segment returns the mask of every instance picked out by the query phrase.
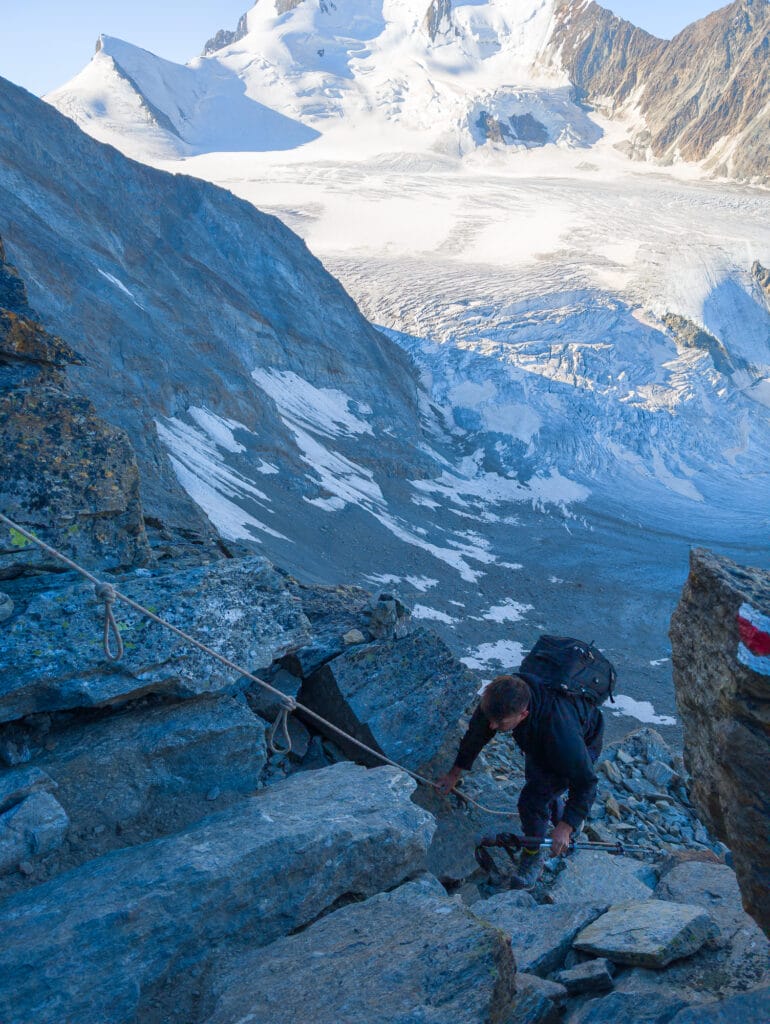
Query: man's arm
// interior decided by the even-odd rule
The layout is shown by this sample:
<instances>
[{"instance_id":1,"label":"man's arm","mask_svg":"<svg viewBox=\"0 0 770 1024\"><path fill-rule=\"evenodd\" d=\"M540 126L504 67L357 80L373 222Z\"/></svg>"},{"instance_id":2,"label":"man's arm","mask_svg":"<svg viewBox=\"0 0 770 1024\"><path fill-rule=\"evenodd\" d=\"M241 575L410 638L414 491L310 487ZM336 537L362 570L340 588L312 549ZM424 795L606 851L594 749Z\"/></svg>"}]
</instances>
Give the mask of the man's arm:
<instances>
[{"instance_id":1,"label":"man's arm","mask_svg":"<svg viewBox=\"0 0 770 1024\"><path fill-rule=\"evenodd\" d=\"M454 765L447 774L438 780L439 789L445 793L451 792L463 772L470 769L479 753L483 748L496 734L496 730L492 729L486 716L479 704L474 711L465 734L462 738Z\"/></svg>"}]
</instances>

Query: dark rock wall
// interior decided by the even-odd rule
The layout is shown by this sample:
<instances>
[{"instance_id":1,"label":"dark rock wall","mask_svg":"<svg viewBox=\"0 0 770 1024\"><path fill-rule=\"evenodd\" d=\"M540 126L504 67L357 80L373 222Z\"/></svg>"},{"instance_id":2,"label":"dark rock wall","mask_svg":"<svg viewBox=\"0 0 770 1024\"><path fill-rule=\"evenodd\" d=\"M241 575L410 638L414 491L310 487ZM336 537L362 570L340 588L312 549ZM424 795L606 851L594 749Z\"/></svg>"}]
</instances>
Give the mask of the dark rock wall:
<instances>
[{"instance_id":1,"label":"dark rock wall","mask_svg":"<svg viewBox=\"0 0 770 1024\"><path fill-rule=\"evenodd\" d=\"M677 701L684 729L685 763L691 775L691 797L706 825L732 849L746 909L770 935L770 654L770 572L744 568L702 549L692 552L690 574L671 624L672 653Z\"/></svg>"},{"instance_id":2,"label":"dark rock wall","mask_svg":"<svg viewBox=\"0 0 770 1024\"><path fill-rule=\"evenodd\" d=\"M150 558L139 495L139 475L135 455L125 432L102 419L88 399L72 392L64 368L83 361L64 341L49 334L35 319L27 301L25 287L14 267L8 264L0 242L0 300L8 304L0 310L0 422L3 436L0 451L0 510L88 567L113 567L145 564ZM0 528L0 580L53 561L31 545L21 534Z\"/></svg>"}]
</instances>

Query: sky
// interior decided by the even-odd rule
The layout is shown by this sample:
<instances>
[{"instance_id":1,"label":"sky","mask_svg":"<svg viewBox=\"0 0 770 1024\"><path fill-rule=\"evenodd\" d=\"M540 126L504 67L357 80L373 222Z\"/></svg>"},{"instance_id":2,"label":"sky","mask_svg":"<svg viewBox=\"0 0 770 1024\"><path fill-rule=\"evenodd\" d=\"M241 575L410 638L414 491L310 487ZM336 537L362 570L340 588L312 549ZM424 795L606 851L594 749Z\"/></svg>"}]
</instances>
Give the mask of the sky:
<instances>
[{"instance_id":1,"label":"sky","mask_svg":"<svg viewBox=\"0 0 770 1024\"><path fill-rule=\"evenodd\" d=\"M240 15L252 6L250 0L87 0L0 0L0 75L40 95L68 81L89 62L99 33L115 36L147 49L166 59L182 63L200 53L206 41L221 28L234 28ZM719 0L604 0L603 6L658 36L669 38L691 22L725 4Z\"/></svg>"}]
</instances>

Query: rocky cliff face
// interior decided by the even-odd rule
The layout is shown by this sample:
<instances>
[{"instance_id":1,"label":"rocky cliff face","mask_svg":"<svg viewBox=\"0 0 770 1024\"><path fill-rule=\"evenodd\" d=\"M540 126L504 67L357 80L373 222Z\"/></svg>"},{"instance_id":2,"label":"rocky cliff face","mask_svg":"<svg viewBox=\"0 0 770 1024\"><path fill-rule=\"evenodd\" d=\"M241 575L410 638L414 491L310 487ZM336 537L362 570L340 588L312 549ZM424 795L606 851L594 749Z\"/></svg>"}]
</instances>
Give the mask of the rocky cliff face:
<instances>
[{"instance_id":1,"label":"rocky cliff face","mask_svg":"<svg viewBox=\"0 0 770 1024\"><path fill-rule=\"evenodd\" d=\"M689 578L671 624L671 634L676 694L684 728L686 764L692 776L691 795L708 826L732 848L746 908L770 935L770 842L767 835L770 818L770 786L767 779L770 760L770 575L765 571L746 569L702 549L692 553Z\"/></svg>"},{"instance_id":2,"label":"rocky cliff face","mask_svg":"<svg viewBox=\"0 0 770 1024\"><path fill-rule=\"evenodd\" d=\"M0 239L0 417L4 440L0 453L0 506L7 515L89 567L144 565L150 558L139 494L139 475L135 454L125 433L99 416L92 402L71 388L65 369L84 362L66 343L44 330L29 306L24 285L14 266L9 265ZM8 578L50 564L51 560L17 533L0 529L0 578Z\"/></svg>"},{"instance_id":3,"label":"rocky cliff face","mask_svg":"<svg viewBox=\"0 0 770 1024\"><path fill-rule=\"evenodd\" d=\"M363 478L377 469L391 481L404 477L411 466L421 475L432 460L417 448L420 435L416 374L407 355L365 321L351 299L290 230L224 190L180 175L169 175L134 163L88 137L53 108L5 82L0 84L0 228L10 255L30 287L31 301L52 332L77 340L88 359L70 368L70 380L101 416L126 431L141 471L141 500L159 550L175 543L199 545L216 555L219 542L207 514L228 541L271 538L291 548L297 536L311 538L325 517L323 478L307 468L322 461L305 432L300 439L275 403L282 397L300 417L312 398L319 407L313 423L327 436L340 435L341 454L326 454L329 469ZM355 452L356 466L341 460Z\"/></svg>"},{"instance_id":4,"label":"rocky cliff face","mask_svg":"<svg viewBox=\"0 0 770 1024\"><path fill-rule=\"evenodd\" d=\"M765 0L738 0L683 29L672 41L659 40L594 3L579 4L566 0L558 7L556 26L547 50L591 103L613 115L630 119L628 153L643 158L648 152L661 161L704 161L716 174L767 181L770 150L766 120L770 83L766 71L770 53L770 4Z\"/></svg>"}]
</instances>

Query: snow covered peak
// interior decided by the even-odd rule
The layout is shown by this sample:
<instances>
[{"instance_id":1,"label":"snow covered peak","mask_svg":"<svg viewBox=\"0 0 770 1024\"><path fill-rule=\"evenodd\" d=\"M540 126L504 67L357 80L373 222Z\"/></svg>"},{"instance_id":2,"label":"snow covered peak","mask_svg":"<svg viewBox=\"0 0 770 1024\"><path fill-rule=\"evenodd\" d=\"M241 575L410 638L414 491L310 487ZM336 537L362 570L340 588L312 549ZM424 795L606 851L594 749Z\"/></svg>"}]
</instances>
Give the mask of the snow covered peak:
<instances>
[{"instance_id":1,"label":"snow covered peak","mask_svg":"<svg viewBox=\"0 0 770 1024\"><path fill-rule=\"evenodd\" d=\"M354 152L430 150L458 155L486 146L589 145L597 137L595 128L571 99L568 79L552 62L540 61L553 27L555 0L490 0L460 3L455 0L260 0L241 18L235 31L223 29L205 45L204 54L181 68L130 45L105 36L88 69L46 98L92 134L141 159L173 158L213 151L284 149L301 145L320 134L332 136L333 147Z\"/></svg>"}]
</instances>

